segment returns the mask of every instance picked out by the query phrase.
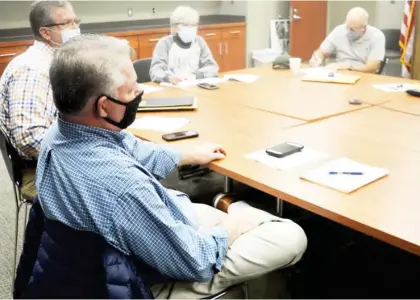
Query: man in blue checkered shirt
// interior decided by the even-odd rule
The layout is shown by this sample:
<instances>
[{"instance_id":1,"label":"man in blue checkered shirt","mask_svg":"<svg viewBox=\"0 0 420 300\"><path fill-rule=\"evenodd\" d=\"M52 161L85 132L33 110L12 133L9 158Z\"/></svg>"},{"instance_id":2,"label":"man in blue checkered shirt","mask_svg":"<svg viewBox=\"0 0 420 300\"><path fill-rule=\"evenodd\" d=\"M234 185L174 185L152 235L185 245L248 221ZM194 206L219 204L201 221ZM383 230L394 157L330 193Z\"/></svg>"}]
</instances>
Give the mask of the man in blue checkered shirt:
<instances>
[{"instance_id":1,"label":"man in blue checkered shirt","mask_svg":"<svg viewBox=\"0 0 420 300\"><path fill-rule=\"evenodd\" d=\"M40 201L47 218L59 221L75 229L93 232L102 236L108 243L122 252L148 264L163 274L174 279L172 284L152 286L154 296L161 298L200 298L219 292L232 285L247 281L280 268L292 265L300 259L306 248L306 236L299 226L288 220L281 219L251 207L242 202L231 205L227 214L209 206L191 203L186 194L163 187L159 181L178 166L186 164L207 164L213 160L225 158L225 151L218 145L206 144L183 154L170 148L139 140L125 130L134 120L142 95L130 57L129 43L110 37L90 35L77 37L61 47L55 54L50 71L50 75L55 104L60 114L58 121L51 126L42 143L37 169L36 180Z\"/></svg>"}]
</instances>

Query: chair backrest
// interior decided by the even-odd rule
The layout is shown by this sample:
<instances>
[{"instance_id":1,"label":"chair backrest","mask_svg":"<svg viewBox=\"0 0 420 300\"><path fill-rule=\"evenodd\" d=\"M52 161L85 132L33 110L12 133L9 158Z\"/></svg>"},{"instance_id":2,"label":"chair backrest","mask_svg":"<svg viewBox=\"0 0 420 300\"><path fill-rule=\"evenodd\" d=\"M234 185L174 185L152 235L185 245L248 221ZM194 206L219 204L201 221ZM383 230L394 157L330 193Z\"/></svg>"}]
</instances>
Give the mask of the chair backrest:
<instances>
[{"instance_id":1,"label":"chair backrest","mask_svg":"<svg viewBox=\"0 0 420 300\"><path fill-rule=\"evenodd\" d=\"M382 74L383 71L388 61L388 58L385 57L383 61L381 61L381 63L377 71L376 70L376 74Z\"/></svg>"},{"instance_id":2,"label":"chair backrest","mask_svg":"<svg viewBox=\"0 0 420 300\"><path fill-rule=\"evenodd\" d=\"M140 59L134 62L133 65L137 75L137 82L139 83L143 83L151 81L150 74L149 75L152 58L143 58L145 59Z\"/></svg>"},{"instance_id":3,"label":"chair backrest","mask_svg":"<svg viewBox=\"0 0 420 300\"><path fill-rule=\"evenodd\" d=\"M384 33L385 37L385 49L388 50L396 51L400 51L399 41L400 37L400 29L382 29L381 31Z\"/></svg>"},{"instance_id":4,"label":"chair backrest","mask_svg":"<svg viewBox=\"0 0 420 300\"><path fill-rule=\"evenodd\" d=\"M8 172L11 179L14 183L20 182L21 176L21 171L22 161L17 152L12 145L8 136L2 127L0 127L0 147L6 167Z\"/></svg>"}]
</instances>

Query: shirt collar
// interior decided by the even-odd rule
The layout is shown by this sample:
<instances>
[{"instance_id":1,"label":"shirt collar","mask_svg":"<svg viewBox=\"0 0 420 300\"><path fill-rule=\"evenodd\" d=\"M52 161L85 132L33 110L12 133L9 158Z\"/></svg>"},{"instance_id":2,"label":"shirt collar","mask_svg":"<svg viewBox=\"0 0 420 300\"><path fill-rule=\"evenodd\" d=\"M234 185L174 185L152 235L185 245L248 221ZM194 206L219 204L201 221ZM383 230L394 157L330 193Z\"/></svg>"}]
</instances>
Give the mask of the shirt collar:
<instances>
[{"instance_id":1,"label":"shirt collar","mask_svg":"<svg viewBox=\"0 0 420 300\"><path fill-rule=\"evenodd\" d=\"M58 124L58 129L61 134L66 137L70 139L89 138L89 139L96 138L107 140L113 140L117 142L123 140L126 135L125 131L114 131L101 128L97 127L83 125L69 122L65 121L59 117L57 120Z\"/></svg>"},{"instance_id":2,"label":"shirt collar","mask_svg":"<svg viewBox=\"0 0 420 300\"><path fill-rule=\"evenodd\" d=\"M42 52L49 54L51 56L55 55L54 54L55 49L49 45L47 43L35 40L33 46L36 49Z\"/></svg>"}]
</instances>

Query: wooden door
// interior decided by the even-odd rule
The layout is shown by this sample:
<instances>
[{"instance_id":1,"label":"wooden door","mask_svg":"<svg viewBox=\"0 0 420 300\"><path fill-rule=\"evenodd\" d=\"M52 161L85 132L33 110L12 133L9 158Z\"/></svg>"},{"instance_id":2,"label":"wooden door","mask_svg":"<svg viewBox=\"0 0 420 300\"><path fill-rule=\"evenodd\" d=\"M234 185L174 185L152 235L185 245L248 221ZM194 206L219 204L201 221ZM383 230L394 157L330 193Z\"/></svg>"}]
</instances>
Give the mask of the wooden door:
<instances>
[{"instance_id":1,"label":"wooden door","mask_svg":"<svg viewBox=\"0 0 420 300\"><path fill-rule=\"evenodd\" d=\"M326 36L327 14L327 9L328 1L305 1L291 0L290 5L290 56L299 57L304 61L309 60L312 54L320 45Z\"/></svg>"},{"instance_id":2,"label":"wooden door","mask_svg":"<svg viewBox=\"0 0 420 300\"><path fill-rule=\"evenodd\" d=\"M245 38L245 27L233 27L231 28L227 28L223 30L222 34L223 48L222 46L223 60L223 71L229 71L243 69L245 68L245 53L244 49L246 49Z\"/></svg>"},{"instance_id":3,"label":"wooden door","mask_svg":"<svg viewBox=\"0 0 420 300\"><path fill-rule=\"evenodd\" d=\"M223 48L222 39L222 31L219 29L204 29L206 30L201 30L199 31L199 35L205 40L207 44L210 49L215 60L219 66L219 71L222 72L222 62L223 64L222 55L222 46Z\"/></svg>"},{"instance_id":4,"label":"wooden door","mask_svg":"<svg viewBox=\"0 0 420 300\"><path fill-rule=\"evenodd\" d=\"M138 37L139 49L139 58L151 58L153 54L155 47L157 43L160 39L161 38L169 34L170 33L159 33L155 34L151 34L141 35Z\"/></svg>"}]
</instances>

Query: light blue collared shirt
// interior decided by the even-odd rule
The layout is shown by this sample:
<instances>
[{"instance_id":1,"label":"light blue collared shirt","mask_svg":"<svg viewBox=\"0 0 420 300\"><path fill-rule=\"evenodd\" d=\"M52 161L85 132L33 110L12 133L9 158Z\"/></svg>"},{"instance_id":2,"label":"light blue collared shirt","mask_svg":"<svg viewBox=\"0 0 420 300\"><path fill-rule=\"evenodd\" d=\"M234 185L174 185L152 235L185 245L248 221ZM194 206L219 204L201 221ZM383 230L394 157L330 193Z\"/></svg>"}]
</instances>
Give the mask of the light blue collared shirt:
<instances>
[{"instance_id":1,"label":"light blue collared shirt","mask_svg":"<svg viewBox=\"0 0 420 300\"><path fill-rule=\"evenodd\" d=\"M37 166L36 183L41 204L47 218L59 221L75 229L93 232L102 236L111 245L127 255L131 255L148 264L163 274L174 279L193 281L209 280L222 266L228 247L228 234L223 228L199 229L197 221L191 212L185 212L187 194L167 189L158 181L175 169L180 159L180 154L168 148L136 139L132 134L125 131L113 131L70 123L59 119L50 128L43 140Z\"/></svg>"}]
</instances>

